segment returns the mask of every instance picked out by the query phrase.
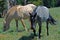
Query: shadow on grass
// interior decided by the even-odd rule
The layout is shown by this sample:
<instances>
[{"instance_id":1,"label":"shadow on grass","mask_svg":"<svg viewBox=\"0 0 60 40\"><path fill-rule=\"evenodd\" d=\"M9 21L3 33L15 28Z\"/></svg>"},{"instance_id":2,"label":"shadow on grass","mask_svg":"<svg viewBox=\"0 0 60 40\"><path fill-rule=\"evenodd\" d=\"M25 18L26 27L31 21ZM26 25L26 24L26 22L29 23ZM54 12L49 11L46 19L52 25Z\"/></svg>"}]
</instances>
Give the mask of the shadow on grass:
<instances>
[{"instance_id":1,"label":"shadow on grass","mask_svg":"<svg viewBox=\"0 0 60 40\"><path fill-rule=\"evenodd\" d=\"M26 30L8 30L6 31L0 31L0 33L7 32L11 33L12 32L22 32Z\"/></svg>"},{"instance_id":2,"label":"shadow on grass","mask_svg":"<svg viewBox=\"0 0 60 40\"><path fill-rule=\"evenodd\" d=\"M7 32L22 32L26 30L19 30L13 31L15 30L11 30Z\"/></svg>"},{"instance_id":3,"label":"shadow on grass","mask_svg":"<svg viewBox=\"0 0 60 40\"><path fill-rule=\"evenodd\" d=\"M33 34L32 34L28 36L24 36L20 38L18 39L20 40L33 40L34 38Z\"/></svg>"},{"instance_id":4,"label":"shadow on grass","mask_svg":"<svg viewBox=\"0 0 60 40\"><path fill-rule=\"evenodd\" d=\"M24 30L14 30L16 31L12 30L7 31L9 32L20 32L27 31L23 29ZM27 29L27 30L28 33L30 29Z\"/></svg>"}]
</instances>

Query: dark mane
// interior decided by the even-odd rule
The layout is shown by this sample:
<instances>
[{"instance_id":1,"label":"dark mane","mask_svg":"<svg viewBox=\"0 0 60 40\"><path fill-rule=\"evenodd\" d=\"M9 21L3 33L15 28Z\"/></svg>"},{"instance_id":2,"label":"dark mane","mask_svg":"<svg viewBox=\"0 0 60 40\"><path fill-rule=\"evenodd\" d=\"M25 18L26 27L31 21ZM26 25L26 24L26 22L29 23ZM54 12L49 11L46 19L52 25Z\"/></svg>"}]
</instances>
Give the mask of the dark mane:
<instances>
[{"instance_id":1,"label":"dark mane","mask_svg":"<svg viewBox=\"0 0 60 40\"><path fill-rule=\"evenodd\" d=\"M36 9L39 7L37 7L33 10L32 15L35 15L36 11Z\"/></svg>"}]
</instances>

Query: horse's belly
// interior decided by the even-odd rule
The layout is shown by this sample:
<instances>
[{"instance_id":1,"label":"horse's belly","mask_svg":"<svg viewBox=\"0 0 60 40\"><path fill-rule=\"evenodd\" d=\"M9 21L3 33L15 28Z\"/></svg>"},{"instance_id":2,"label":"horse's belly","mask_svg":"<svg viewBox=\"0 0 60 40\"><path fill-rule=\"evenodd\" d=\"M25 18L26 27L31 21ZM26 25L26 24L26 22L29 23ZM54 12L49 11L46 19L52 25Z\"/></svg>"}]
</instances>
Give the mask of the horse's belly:
<instances>
[{"instance_id":1,"label":"horse's belly","mask_svg":"<svg viewBox=\"0 0 60 40\"><path fill-rule=\"evenodd\" d=\"M48 18L43 17L41 20L43 21L43 22L47 20Z\"/></svg>"},{"instance_id":2,"label":"horse's belly","mask_svg":"<svg viewBox=\"0 0 60 40\"><path fill-rule=\"evenodd\" d=\"M27 15L22 15L24 16L18 15L14 16L14 19L19 19L17 20L24 19L28 19L30 17Z\"/></svg>"},{"instance_id":3,"label":"horse's belly","mask_svg":"<svg viewBox=\"0 0 60 40\"><path fill-rule=\"evenodd\" d=\"M22 19L22 17L18 16L14 16L13 19L17 19L18 20Z\"/></svg>"},{"instance_id":4,"label":"horse's belly","mask_svg":"<svg viewBox=\"0 0 60 40\"><path fill-rule=\"evenodd\" d=\"M22 16L18 15L19 14L15 14L11 15L11 18L19 20L22 19Z\"/></svg>"},{"instance_id":5,"label":"horse's belly","mask_svg":"<svg viewBox=\"0 0 60 40\"><path fill-rule=\"evenodd\" d=\"M25 13L23 18L25 19L29 18L30 15L26 13L26 15Z\"/></svg>"}]
</instances>

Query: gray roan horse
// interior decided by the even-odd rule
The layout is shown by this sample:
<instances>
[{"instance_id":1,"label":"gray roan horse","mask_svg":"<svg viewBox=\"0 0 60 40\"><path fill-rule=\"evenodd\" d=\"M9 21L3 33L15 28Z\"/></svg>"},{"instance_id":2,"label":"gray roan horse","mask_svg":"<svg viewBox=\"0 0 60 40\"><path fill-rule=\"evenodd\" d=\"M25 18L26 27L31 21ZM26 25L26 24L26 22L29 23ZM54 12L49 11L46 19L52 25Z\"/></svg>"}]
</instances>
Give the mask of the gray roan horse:
<instances>
[{"instance_id":1,"label":"gray roan horse","mask_svg":"<svg viewBox=\"0 0 60 40\"><path fill-rule=\"evenodd\" d=\"M33 4L28 4L24 6L18 5L11 7L7 12L7 13L4 18L4 30L2 31L5 31L9 29L10 23L12 20L13 19L15 19L16 23L17 31L18 29L18 20L20 20L22 24L26 31L27 29L25 25L24 20L30 18L30 14L28 14L33 12L33 10L37 7Z\"/></svg>"},{"instance_id":2,"label":"gray roan horse","mask_svg":"<svg viewBox=\"0 0 60 40\"><path fill-rule=\"evenodd\" d=\"M38 23L39 27L39 39L41 37L40 32L41 34L41 30L42 22L46 21L44 22L46 22L47 34L48 35L49 35L48 28L48 23L53 24L55 25L55 21L56 22L53 18L49 13L49 9L47 7L43 6L40 6L36 7L36 9L32 12L34 13L30 14L31 27L34 33L34 36L36 36L36 32L35 27L36 27L36 23Z\"/></svg>"}]
</instances>

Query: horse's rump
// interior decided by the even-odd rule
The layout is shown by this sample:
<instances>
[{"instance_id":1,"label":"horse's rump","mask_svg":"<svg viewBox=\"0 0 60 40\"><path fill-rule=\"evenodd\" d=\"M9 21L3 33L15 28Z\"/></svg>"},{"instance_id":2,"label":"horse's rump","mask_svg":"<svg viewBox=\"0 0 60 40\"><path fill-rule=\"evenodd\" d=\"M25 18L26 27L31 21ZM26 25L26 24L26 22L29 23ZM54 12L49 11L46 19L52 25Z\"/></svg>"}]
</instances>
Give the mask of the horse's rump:
<instances>
[{"instance_id":1,"label":"horse's rump","mask_svg":"<svg viewBox=\"0 0 60 40\"><path fill-rule=\"evenodd\" d=\"M36 10L38 16L41 17L42 20L47 20L49 17L49 11L47 7L43 6L38 6L38 8Z\"/></svg>"}]
</instances>

